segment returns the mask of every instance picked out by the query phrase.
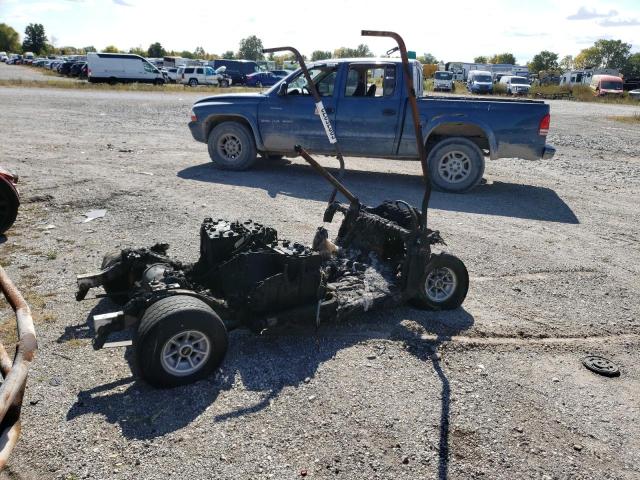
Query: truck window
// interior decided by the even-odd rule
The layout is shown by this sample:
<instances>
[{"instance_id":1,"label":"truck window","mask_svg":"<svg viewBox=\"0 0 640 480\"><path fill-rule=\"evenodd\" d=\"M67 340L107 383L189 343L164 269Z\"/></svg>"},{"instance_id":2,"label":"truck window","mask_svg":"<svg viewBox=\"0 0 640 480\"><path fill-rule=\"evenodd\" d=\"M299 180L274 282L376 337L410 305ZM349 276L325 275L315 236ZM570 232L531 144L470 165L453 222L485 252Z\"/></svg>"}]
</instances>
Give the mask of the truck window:
<instances>
[{"instance_id":1,"label":"truck window","mask_svg":"<svg viewBox=\"0 0 640 480\"><path fill-rule=\"evenodd\" d=\"M309 69L309 74L318 91L321 96L333 96L335 83L337 72L337 66L320 66ZM312 95L307 87L307 82L305 76L300 72L297 77L290 82L287 91L288 95Z\"/></svg>"},{"instance_id":2,"label":"truck window","mask_svg":"<svg viewBox=\"0 0 640 480\"><path fill-rule=\"evenodd\" d=\"M185 74L193 74L194 72L194 68L186 68L184 71Z\"/></svg>"},{"instance_id":3,"label":"truck window","mask_svg":"<svg viewBox=\"0 0 640 480\"><path fill-rule=\"evenodd\" d=\"M208 67L206 68L205 69L205 74L209 76L214 75L214 70L212 68Z\"/></svg>"},{"instance_id":4,"label":"truck window","mask_svg":"<svg viewBox=\"0 0 640 480\"><path fill-rule=\"evenodd\" d=\"M395 90L396 76L395 66L392 65L384 66L351 65L348 73L345 94L346 97L385 97L392 96Z\"/></svg>"},{"instance_id":5,"label":"truck window","mask_svg":"<svg viewBox=\"0 0 640 480\"><path fill-rule=\"evenodd\" d=\"M158 73L157 69L154 67L149 63L143 60L143 67L146 72L154 73Z\"/></svg>"},{"instance_id":6,"label":"truck window","mask_svg":"<svg viewBox=\"0 0 640 480\"><path fill-rule=\"evenodd\" d=\"M203 69L201 68L197 68L196 70L196 74L203 74Z\"/></svg>"}]
</instances>

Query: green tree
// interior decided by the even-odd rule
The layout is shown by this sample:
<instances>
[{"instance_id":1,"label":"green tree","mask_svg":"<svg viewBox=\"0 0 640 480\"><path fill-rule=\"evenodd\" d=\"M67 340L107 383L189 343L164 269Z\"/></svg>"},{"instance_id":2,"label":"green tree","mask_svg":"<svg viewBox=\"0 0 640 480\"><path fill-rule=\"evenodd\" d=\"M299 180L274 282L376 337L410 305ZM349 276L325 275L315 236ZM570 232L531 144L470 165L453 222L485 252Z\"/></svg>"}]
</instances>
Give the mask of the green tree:
<instances>
[{"instance_id":1,"label":"green tree","mask_svg":"<svg viewBox=\"0 0 640 480\"><path fill-rule=\"evenodd\" d=\"M594 46L600 52L601 60L600 66L603 68L622 69L624 68L630 55L631 44L625 43L620 40L606 40L602 39L595 42Z\"/></svg>"},{"instance_id":2,"label":"green tree","mask_svg":"<svg viewBox=\"0 0 640 480\"><path fill-rule=\"evenodd\" d=\"M227 51L222 54L222 58L225 59L234 59L235 56L233 51L229 50L230 51Z\"/></svg>"},{"instance_id":3,"label":"green tree","mask_svg":"<svg viewBox=\"0 0 640 480\"><path fill-rule=\"evenodd\" d=\"M102 51L105 53L120 53L120 51L116 46L112 45L107 45Z\"/></svg>"},{"instance_id":4,"label":"green tree","mask_svg":"<svg viewBox=\"0 0 640 480\"><path fill-rule=\"evenodd\" d=\"M134 47L130 48L128 53L137 55L145 57L146 55L147 57L147 51L142 48L143 47L137 46L139 47Z\"/></svg>"},{"instance_id":5,"label":"green tree","mask_svg":"<svg viewBox=\"0 0 640 480\"><path fill-rule=\"evenodd\" d=\"M439 62L438 61L435 56L429 53L426 53L417 59L423 64L436 64Z\"/></svg>"},{"instance_id":6,"label":"green tree","mask_svg":"<svg viewBox=\"0 0 640 480\"><path fill-rule=\"evenodd\" d=\"M317 51L313 51L311 57L311 61L315 61L329 59L332 55L330 51L315 50Z\"/></svg>"},{"instance_id":7,"label":"green tree","mask_svg":"<svg viewBox=\"0 0 640 480\"><path fill-rule=\"evenodd\" d=\"M206 53L203 47L199 46L197 47L196 47L193 53L193 56L196 58L204 58L206 57Z\"/></svg>"},{"instance_id":8,"label":"green tree","mask_svg":"<svg viewBox=\"0 0 640 480\"><path fill-rule=\"evenodd\" d=\"M25 37L22 46L24 52L30 51L36 54L38 54L46 48L47 39L44 28L42 24L29 24L25 30Z\"/></svg>"},{"instance_id":9,"label":"green tree","mask_svg":"<svg viewBox=\"0 0 640 480\"><path fill-rule=\"evenodd\" d=\"M185 58L192 59L194 58L194 54L192 52L185 50L179 53L179 55L180 57Z\"/></svg>"},{"instance_id":10,"label":"green tree","mask_svg":"<svg viewBox=\"0 0 640 480\"><path fill-rule=\"evenodd\" d=\"M593 46L582 50L580 52L574 59L574 66L579 69L586 68L591 68L600 66L602 62L602 57L601 53L597 47Z\"/></svg>"},{"instance_id":11,"label":"green tree","mask_svg":"<svg viewBox=\"0 0 640 480\"><path fill-rule=\"evenodd\" d=\"M640 51L629 56L627 60L626 64L622 71L625 78L640 78Z\"/></svg>"},{"instance_id":12,"label":"green tree","mask_svg":"<svg viewBox=\"0 0 640 480\"><path fill-rule=\"evenodd\" d=\"M496 54L491 57L488 63L495 64L509 64L516 65L516 60L515 56L511 53L502 53L500 54Z\"/></svg>"},{"instance_id":13,"label":"green tree","mask_svg":"<svg viewBox=\"0 0 640 480\"><path fill-rule=\"evenodd\" d=\"M564 71L570 70L574 68L574 59L572 55L566 55L560 60L559 64L559 68Z\"/></svg>"},{"instance_id":14,"label":"green tree","mask_svg":"<svg viewBox=\"0 0 640 480\"><path fill-rule=\"evenodd\" d=\"M333 51L333 56L336 58L351 58L372 57L373 55L369 48L366 44L361 44L353 50L353 48L341 47Z\"/></svg>"},{"instance_id":15,"label":"green tree","mask_svg":"<svg viewBox=\"0 0 640 480\"><path fill-rule=\"evenodd\" d=\"M261 40L257 36L253 35L248 37L241 40L238 54L238 58L242 59L253 60L260 60L264 58L262 53L263 45Z\"/></svg>"},{"instance_id":16,"label":"green tree","mask_svg":"<svg viewBox=\"0 0 640 480\"><path fill-rule=\"evenodd\" d=\"M82 51L83 49L85 53L91 52L95 52L97 51L95 47L93 46L87 46L82 48Z\"/></svg>"},{"instance_id":17,"label":"green tree","mask_svg":"<svg viewBox=\"0 0 640 480\"><path fill-rule=\"evenodd\" d=\"M530 71L534 73L538 73L541 71L550 71L558 69L558 60L559 54L544 50L537 54L536 54L528 65Z\"/></svg>"},{"instance_id":18,"label":"green tree","mask_svg":"<svg viewBox=\"0 0 640 480\"><path fill-rule=\"evenodd\" d=\"M485 56L478 56L473 59L474 63L485 64L489 63L488 60L489 59Z\"/></svg>"},{"instance_id":19,"label":"green tree","mask_svg":"<svg viewBox=\"0 0 640 480\"><path fill-rule=\"evenodd\" d=\"M4 23L0 23L0 50L8 52L17 52L20 48L20 41L18 32L10 26Z\"/></svg>"},{"instance_id":20,"label":"green tree","mask_svg":"<svg viewBox=\"0 0 640 480\"><path fill-rule=\"evenodd\" d=\"M166 51L159 42L155 42L149 46L147 53L150 58L159 58L165 56L166 52Z\"/></svg>"}]
</instances>

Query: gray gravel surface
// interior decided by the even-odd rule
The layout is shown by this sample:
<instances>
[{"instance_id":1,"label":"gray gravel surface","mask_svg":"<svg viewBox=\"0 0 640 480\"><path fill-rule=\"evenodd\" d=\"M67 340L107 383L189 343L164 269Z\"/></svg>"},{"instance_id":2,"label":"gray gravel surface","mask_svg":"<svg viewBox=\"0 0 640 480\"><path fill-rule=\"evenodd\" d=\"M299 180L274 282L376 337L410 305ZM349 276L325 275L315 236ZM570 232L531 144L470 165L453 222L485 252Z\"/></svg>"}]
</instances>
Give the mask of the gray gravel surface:
<instances>
[{"instance_id":1,"label":"gray gravel surface","mask_svg":"<svg viewBox=\"0 0 640 480\"><path fill-rule=\"evenodd\" d=\"M22 65L7 65L3 63L0 63L0 80L11 80L36 81L59 80L75 82L82 81L87 81L56 74L48 75L46 70L39 68Z\"/></svg>"},{"instance_id":2,"label":"gray gravel surface","mask_svg":"<svg viewBox=\"0 0 640 480\"><path fill-rule=\"evenodd\" d=\"M218 374L196 384L167 391L153 390L131 374L131 351L91 349L88 315L115 309L107 300L74 302L75 275L97 268L105 251L167 240L175 257L187 260L197 257L199 224L204 216L255 219L276 227L281 237L310 243L321 218L329 188L298 159L261 163L250 172L227 172L214 169L203 145L192 140L186 126L190 106L197 95L0 88L0 130L4 139L0 163L19 173L24 203L18 221L0 248L0 261L25 294L36 318L40 349L31 372L23 412L23 435L5 474L11 478L222 478L344 478L637 479L640 475L640 322L640 163L639 127L606 120L606 116L637 112L630 107L551 102L553 122L549 142L559 147L556 160L535 162L507 159L488 163L485 183L467 195L433 194L431 222L469 269L472 284L463 309L429 314L406 307L367 314L342 325L256 335L241 331L231 333L229 352ZM347 184L368 204L399 197L419 205L422 190L418 163L348 158ZM608 356L620 366L621 377L602 378L581 367L581 358L590 353ZM82 224L84 213L95 208L107 208L106 217ZM3 324L12 321L6 304L0 304ZM337 223L327 226L335 235Z\"/></svg>"}]
</instances>

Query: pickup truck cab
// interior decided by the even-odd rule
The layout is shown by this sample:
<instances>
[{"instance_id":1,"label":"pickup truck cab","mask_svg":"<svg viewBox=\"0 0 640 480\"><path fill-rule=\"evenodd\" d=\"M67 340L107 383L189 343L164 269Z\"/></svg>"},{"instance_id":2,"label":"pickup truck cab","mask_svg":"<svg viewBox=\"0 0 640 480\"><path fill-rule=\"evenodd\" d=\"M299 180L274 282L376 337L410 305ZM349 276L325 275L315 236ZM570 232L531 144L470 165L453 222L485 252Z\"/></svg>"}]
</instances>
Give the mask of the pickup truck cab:
<instances>
[{"instance_id":1,"label":"pickup truck cab","mask_svg":"<svg viewBox=\"0 0 640 480\"><path fill-rule=\"evenodd\" d=\"M467 192L481 181L486 157L492 159L516 157L533 160L552 157L555 151L545 141L549 126L549 106L542 101L435 96L421 97L422 75L421 65L413 60L410 65L418 90L418 106L433 186L451 192ZM335 155L334 145L329 142L304 76L299 69L263 93L217 95L201 99L193 105L189 127L195 140L208 144L210 158L218 167L233 170L248 170L257 160L257 152L266 158L286 155L295 156L294 146L299 144L312 153ZM308 65L310 75L319 93L344 155L350 156L417 160L418 155L401 60L392 58L380 59L367 58L319 61Z\"/></svg>"}]
</instances>

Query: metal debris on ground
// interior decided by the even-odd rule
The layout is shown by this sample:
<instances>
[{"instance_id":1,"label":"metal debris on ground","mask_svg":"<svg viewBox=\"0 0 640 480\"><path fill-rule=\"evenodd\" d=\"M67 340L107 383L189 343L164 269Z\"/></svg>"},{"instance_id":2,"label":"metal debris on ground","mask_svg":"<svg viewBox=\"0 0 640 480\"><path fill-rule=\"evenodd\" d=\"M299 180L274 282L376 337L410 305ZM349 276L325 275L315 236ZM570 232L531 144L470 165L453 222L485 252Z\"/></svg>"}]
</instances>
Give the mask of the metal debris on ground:
<instances>
[{"instance_id":1,"label":"metal debris on ground","mask_svg":"<svg viewBox=\"0 0 640 480\"><path fill-rule=\"evenodd\" d=\"M615 377L620 375L620 371L617 365L605 358L600 356L588 356L583 359L583 365L588 369L598 374L605 376L611 377Z\"/></svg>"},{"instance_id":2,"label":"metal debris on ground","mask_svg":"<svg viewBox=\"0 0 640 480\"><path fill-rule=\"evenodd\" d=\"M88 212L84 214L87 218L85 219L83 223L86 223L97 218L101 218L105 216L107 211L106 209L96 209L98 210L93 210Z\"/></svg>"}]
</instances>

